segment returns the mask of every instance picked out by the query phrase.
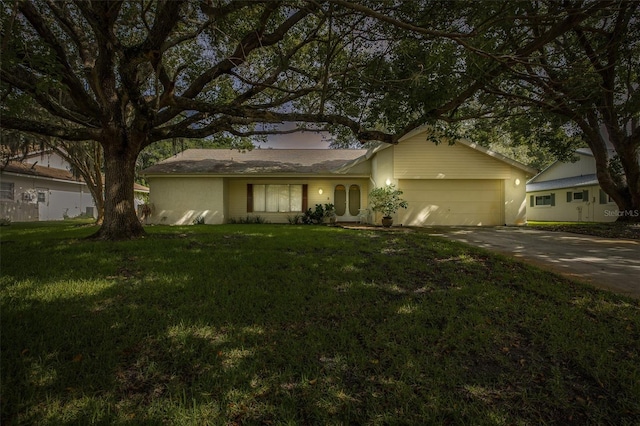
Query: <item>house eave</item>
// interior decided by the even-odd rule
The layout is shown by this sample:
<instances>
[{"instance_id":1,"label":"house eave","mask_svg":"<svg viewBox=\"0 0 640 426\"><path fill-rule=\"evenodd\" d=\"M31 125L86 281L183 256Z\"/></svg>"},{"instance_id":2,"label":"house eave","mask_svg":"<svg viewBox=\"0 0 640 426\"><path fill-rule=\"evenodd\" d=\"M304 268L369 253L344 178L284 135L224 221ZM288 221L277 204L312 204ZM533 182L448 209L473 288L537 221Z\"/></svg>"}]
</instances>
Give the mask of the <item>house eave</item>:
<instances>
[{"instance_id":1,"label":"house eave","mask_svg":"<svg viewBox=\"0 0 640 426\"><path fill-rule=\"evenodd\" d=\"M22 178L35 179L52 182L58 182L71 184L82 185L86 186L86 183L83 181L60 179L43 176L36 175L32 174L26 174L7 171L2 170L2 174L7 175L14 176Z\"/></svg>"},{"instance_id":2,"label":"house eave","mask_svg":"<svg viewBox=\"0 0 640 426\"><path fill-rule=\"evenodd\" d=\"M145 174L145 178L220 178L243 179L249 179L254 178L267 179L271 178L276 179L311 179L334 178L344 178L345 175L354 178L368 178L370 174L356 174L334 173L312 173L298 174L294 173L282 174L249 173L231 174L194 173L157 173L153 174Z\"/></svg>"}]
</instances>

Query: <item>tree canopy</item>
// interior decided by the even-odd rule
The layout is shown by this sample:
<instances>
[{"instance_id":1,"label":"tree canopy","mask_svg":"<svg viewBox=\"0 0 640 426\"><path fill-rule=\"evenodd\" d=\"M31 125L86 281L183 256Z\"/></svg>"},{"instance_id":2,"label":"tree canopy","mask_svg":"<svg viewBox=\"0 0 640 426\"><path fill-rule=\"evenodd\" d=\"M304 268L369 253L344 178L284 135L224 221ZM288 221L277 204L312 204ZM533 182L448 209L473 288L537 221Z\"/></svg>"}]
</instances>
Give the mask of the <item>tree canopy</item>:
<instances>
[{"instance_id":1,"label":"tree canopy","mask_svg":"<svg viewBox=\"0 0 640 426\"><path fill-rule=\"evenodd\" d=\"M611 66L599 54L612 46L620 47L629 31L614 32L637 24L637 18L606 19L607 13L633 13L634 5L623 2L456 2L425 0L416 2L259 0L199 1L87 1L18 0L0 5L2 29L2 60L0 71L3 128L75 141L96 141L104 149L105 179L105 218L97 237L111 239L136 237L144 233L133 208L134 169L141 150L159 141L220 135L247 136L277 133L281 122L292 122L346 134L360 141L376 140L392 144L416 126L439 119L456 120L469 113L468 106L505 98L524 90L537 94L533 80L553 58L553 70L573 57L556 54L573 39L586 48L582 65L600 64L592 78L602 77ZM633 62L626 49L613 62ZM609 44L595 40L612 31L616 34ZM636 77L635 73L626 80L633 90ZM527 63L533 57L535 69ZM519 77L528 84L523 89Z\"/></svg>"},{"instance_id":2,"label":"tree canopy","mask_svg":"<svg viewBox=\"0 0 640 426\"><path fill-rule=\"evenodd\" d=\"M470 25L477 37L452 37L462 51L454 55L459 67L464 68L464 79L474 78L477 83L463 80L460 87L476 89L473 95L446 114L436 117L451 123L473 118L477 126L471 134L477 137L496 136L497 131L508 133L515 144L525 144L553 154L556 158L567 159L576 147L577 140L590 148L595 158L599 183L617 204L621 211L636 212L640 210L640 27L640 3L633 1L593 1L565 2L530 1L526 2L503 2L484 11L475 8L476 22L493 22L489 25ZM414 35L418 39L431 31L423 23L419 10L424 10L420 3L396 6L389 10L373 2L369 5L361 3L349 6ZM412 46L406 50L408 56L388 62L401 73L410 58L423 56L433 59L431 46L421 40L417 43L409 37L404 37ZM427 95L424 88L430 86L426 74L424 82L411 91L397 89L394 96L403 98L403 105L415 104L411 109L429 105L429 101L419 101ZM387 112L388 103L378 103L385 116L394 116L397 107ZM640 220L636 213L620 217L630 220ZM498 18L510 15L510 20ZM483 80L475 75L488 77Z\"/></svg>"}]
</instances>

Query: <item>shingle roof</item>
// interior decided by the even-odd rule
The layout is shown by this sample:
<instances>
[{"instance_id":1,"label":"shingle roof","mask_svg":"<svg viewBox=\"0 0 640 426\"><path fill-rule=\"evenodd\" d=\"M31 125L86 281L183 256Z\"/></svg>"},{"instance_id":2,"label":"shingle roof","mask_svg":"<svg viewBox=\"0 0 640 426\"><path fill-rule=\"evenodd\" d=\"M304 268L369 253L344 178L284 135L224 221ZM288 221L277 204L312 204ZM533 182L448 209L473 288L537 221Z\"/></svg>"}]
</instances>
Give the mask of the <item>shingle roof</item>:
<instances>
[{"instance_id":1,"label":"shingle roof","mask_svg":"<svg viewBox=\"0 0 640 426\"><path fill-rule=\"evenodd\" d=\"M526 184L526 192L531 192L551 190L555 189L595 185L599 184L595 173L586 175L577 176L546 181Z\"/></svg>"},{"instance_id":2,"label":"shingle roof","mask_svg":"<svg viewBox=\"0 0 640 426\"><path fill-rule=\"evenodd\" d=\"M79 182L83 181L79 178L77 178L68 170L46 167L27 163L17 162L9 162L6 166L2 167L2 171L32 176L39 177L69 181Z\"/></svg>"},{"instance_id":3,"label":"shingle roof","mask_svg":"<svg viewBox=\"0 0 640 426\"><path fill-rule=\"evenodd\" d=\"M367 150L299 149L256 149L249 151L239 151L235 149L189 149L168 159L162 161L144 170L144 175L185 173L194 174L306 174L333 173L346 163L364 155Z\"/></svg>"},{"instance_id":4,"label":"shingle roof","mask_svg":"<svg viewBox=\"0 0 640 426\"><path fill-rule=\"evenodd\" d=\"M84 182L82 178L76 177L68 170L42 166L28 163L18 162L10 162L1 168L2 172L6 172L37 177L82 183ZM134 182L134 191L136 192L149 193L149 188Z\"/></svg>"}]
</instances>

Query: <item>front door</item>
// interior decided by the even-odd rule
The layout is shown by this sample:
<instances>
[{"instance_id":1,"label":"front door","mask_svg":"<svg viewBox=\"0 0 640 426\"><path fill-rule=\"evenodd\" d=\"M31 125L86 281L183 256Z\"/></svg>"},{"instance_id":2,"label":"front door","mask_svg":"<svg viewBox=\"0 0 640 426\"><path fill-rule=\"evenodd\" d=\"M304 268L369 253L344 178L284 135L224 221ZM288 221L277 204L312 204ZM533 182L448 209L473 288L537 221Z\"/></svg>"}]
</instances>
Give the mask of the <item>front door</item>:
<instances>
[{"instance_id":1,"label":"front door","mask_svg":"<svg viewBox=\"0 0 640 426\"><path fill-rule=\"evenodd\" d=\"M360 186L355 184L345 185L340 184L335 186L334 193L334 203L336 211L337 220L349 222L358 221L361 207L361 195Z\"/></svg>"}]
</instances>

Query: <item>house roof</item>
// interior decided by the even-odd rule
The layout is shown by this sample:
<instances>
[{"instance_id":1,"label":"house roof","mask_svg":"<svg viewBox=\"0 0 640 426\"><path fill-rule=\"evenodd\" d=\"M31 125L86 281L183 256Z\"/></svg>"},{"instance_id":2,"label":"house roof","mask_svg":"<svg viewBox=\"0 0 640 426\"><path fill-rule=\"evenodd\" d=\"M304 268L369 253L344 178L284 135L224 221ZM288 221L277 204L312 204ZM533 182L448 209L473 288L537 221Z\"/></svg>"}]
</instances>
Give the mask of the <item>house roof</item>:
<instances>
[{"instance_id":1,"label":"house roof","mask_svg":"<svg viewBox=\"0 0 640 426\"><path fill-rule=\"evenodd\" d=\"M4 172L30 176L41 178L59 180L77 183L84 183L82 178L74 176L69 170L42 166L34 164L13 161L0 168L2 172ZM134 192L149 193L149 188L134 182Z\"/></svg>"},{"instance_id":2,"label":"house roof","mask_svg":"<svg viewBox=\"0 0 640 426\"><path fill-rule=\"evenodd\" d=\"M256 149L249 151L239 151L235 149L189 149L160 162L144 170L142 174L149 175L178 174L184 173L195 174L322 174L338 173L344 164L365 155L366 150L328 149Z\"/></svg>"},{"instance_id":3,"label":"house roof","mask_svg":"<svg viewBox=\"0 0 640 426\"><path fill-rule=\"evenodd\" d=\"M2 171L6 172L19 174L45 178L77 182L82 182L82 179L76 177L68 170L53 168L26 163L18 162L9 162L6 166L2 167Z\"/></svg>"},{"instance_id":4,"label":"house roof","mask_svg":"<svg viewBox=\"0 0 640 426\"><path fill-rule=\"evenodd\" d=\"M599 183L595 174L587 174L589 175L576 176L540 182L530 183L526 184L526 192L533 192L575 187L596 185Z\"/></svg>"}]
</instances>

